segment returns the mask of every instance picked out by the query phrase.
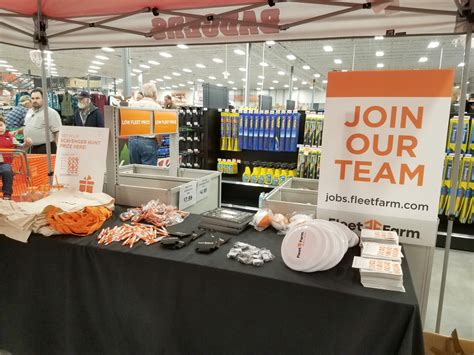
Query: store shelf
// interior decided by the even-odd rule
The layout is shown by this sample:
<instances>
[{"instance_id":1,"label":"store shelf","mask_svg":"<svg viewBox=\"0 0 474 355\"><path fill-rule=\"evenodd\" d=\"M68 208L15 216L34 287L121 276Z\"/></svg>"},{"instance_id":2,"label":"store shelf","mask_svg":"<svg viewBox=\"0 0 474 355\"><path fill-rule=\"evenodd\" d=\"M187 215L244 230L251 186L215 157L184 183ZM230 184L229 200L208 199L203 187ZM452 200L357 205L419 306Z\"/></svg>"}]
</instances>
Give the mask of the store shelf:
<instances>
[{"instance_id":1,"label":"store shelf","mask_svg":"<svg viewBox=\"0 0 474 355\"><path fill-rule=\"evenodd\" d=\"M240 178L240 174L238 177L234 177L234 178L224 176L222 180L223 183L239 185L253 187L260 188L273 189L277 186L268 185L264 184L259 184L243 182L239 180Z\"/></svg>"}]
</instances>

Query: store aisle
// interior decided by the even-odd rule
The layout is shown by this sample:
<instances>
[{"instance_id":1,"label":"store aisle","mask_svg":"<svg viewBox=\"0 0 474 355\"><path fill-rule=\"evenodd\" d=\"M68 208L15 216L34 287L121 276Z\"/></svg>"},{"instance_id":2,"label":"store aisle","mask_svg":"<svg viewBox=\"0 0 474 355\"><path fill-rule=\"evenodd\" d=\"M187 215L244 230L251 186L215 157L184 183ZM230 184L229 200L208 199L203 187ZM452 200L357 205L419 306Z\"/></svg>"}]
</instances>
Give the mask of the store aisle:
<instances>
[{"instance_id":1,"label":"store aisle","mask_svg":"<svg viewBox=\"0 0 474 355\"><path fill-rule=\"evenodd\" d=\"M452 250L450 254L445 301L441 326L441 333L447 335L451 333L454 328L457 328L460 338L474 339L474 254L470 252ZM441 280L441 276L444 254L444 249L438 248L435 251L429 299L425 325L425 330L434 331L436 322L437 310Z\"/></svg>"}]
</instances>

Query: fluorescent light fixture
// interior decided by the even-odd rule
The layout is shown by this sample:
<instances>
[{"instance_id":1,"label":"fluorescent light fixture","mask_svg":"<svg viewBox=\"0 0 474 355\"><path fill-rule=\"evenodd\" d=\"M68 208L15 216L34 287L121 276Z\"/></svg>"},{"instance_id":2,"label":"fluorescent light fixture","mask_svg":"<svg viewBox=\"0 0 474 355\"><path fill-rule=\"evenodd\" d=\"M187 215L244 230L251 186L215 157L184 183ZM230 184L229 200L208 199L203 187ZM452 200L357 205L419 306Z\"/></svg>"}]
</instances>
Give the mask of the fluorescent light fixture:
<instances>
[{"instance_id":1,"label":"fluorescent light fixture","mask_svg":"<svg viewBox=\"0 0 474 355\"><path fill-rule=\"evenodd\" d=\"M309 70L312 68L308 65L303 65L302 69L303 68L305 70Z\"/></svg>"},{"instance_id":2,"label":"fluorescent light fixture","mask_svg":"<svg viewBox=\"0 0 474 355\"><path fill-rule=\"evenodd\" d=\"M378 63L377 66L377 68L383 68L384 66L384 64L382 63Z\"/></svg>"},{"instance_id":3,"label":"fluorescent light fixture","mask_svg":"<svg viewBox=\"0 0 474 355\"><path fill-rule=\"evenodd\" d=\"M225 78L226 80L229 75L230 77L230 72L226 71L222 72L222 73Z\"/></svg>"},{"instance_id":4,"label":"fluorescent light fixture","mask_svg":"<svg viewBox=\"0 0 474 355\"><path fill-rule=\"evenodd\" d=\"M297 81L299 79L295 77L291 79L293 80L291 81Z\"/></svg>"},{"instance_id":5,"label":"fluorescent light fixture","mask_svg":"<svg viewBox=\"0 0 474 355\"><path fill-rule=\"evenodd\" d=\"M234 84L234 81L228 81L228 84L232 84L230 85Z\"/></svg>"},{"instance_id":6,"label":"fluorescent light fixture","mask_svg":"<svg viewBox=\"0 0 474 355\"><path fill-rule=\"evenodd\" d=\"M163 82L163 79L159 78L157 78L156 81L161 82Z\"/></svg>"},{"instance_id":7,"label":"fluorescent light fixture","mask_svg":"<svg viewBox=\"0 0 474 355\"><path fill-rule=\"evenodd\" d=\"M150 82L155 84L156 82L156 80L150 80Z\"/></svg>"},{"instance_id":8,"label":"fluorescent light fixture","mask_svg":"<svg viewBox=\"0 0 474 355\"><path fill-rule=\"evenodd\" d=\"M384 38L384 36L376 36L375 35L374 40L383 40Z\"/></svg>"},{"instance_id":9,"label":"fluorescent light fixture","mask_svg":"<svg viewBox=\"0 0 474 355\"><path fill-rule=\"evenodd\" d=\"M142 71L138 69L132 69L133 72L138 73L142 73Z\"/></svg>"},{"instance_id":10,"label":"fluorescent light fixture","mask_svg":"<svg viewBox=\"0 0 474 355\"><path fill-rule=\"evenodd\" d=\"M154 65L160 65L160 63L156 61L152 60L149 60L148 63Z\"/></svg>"},{"instance_id":11,"label":"fluorescent light fixture","mask_svg":"<svg viewBox=\"0 0 474 355\"><path fill-rule=\"evenodd\" d=\"M180 87L185 87L185 85L183 84L179 84Z\"/></svg>"},{"instance_id":12,"label":"fluorescent light fixture","mask_svg":"<svg viewBox=\"0 0 474 355\"><path fill-rule=\"evenodd\" d=\"M258 78L261 79L265 79L265 77L263 75L259 75Z\"/></svg>"},{"instance_id":13,"label":"fluorescent light fixture","mask_svg":"<svg viewBox=\"0 0 474 355\"><path fill-rule=\"evenodd\" d=\"M274 87L272 86L273 87L269 87L270 90L274 90Z\"/></svg>"},{"instance_id":14,"label":"fluorescent light fixture","mask_svg":"<svg viewBox=\"0 0 474 355\"><path fill-rule=\"evenodd\" d=\"M204 82L204 80L202 79L198 79L195 81L200 82Z\"/></svg>"},{"instance_id":15,"label":"fluorescent light fixture","mask_svg":"<svg viewBox=\"0 0 474 355\"><path fill-rule=\"evenodd\" d=\"M283 71L278 71L277 74L281 76L285 75L286 73Z\"/></svg>"},{"instance_id":16,"label":"fluorescent light fixture","mask_svg":"<svg viewBox=\"0 0 474 355\"><path fill-rule=\"evenodd\" d=\"M302 85L307 85L309 83L305 81L304 82L303 80Z\"/></svg>"},{"instance_id":17,"label":"fluorescent light fixture","mask_svg":"<svg viewBox=\"0 0 474 355\"><path fill-rule=\"evenodd\" d=\"M169 90L171 89L171 86L166 86L166 89Z\"/></svg>"},{"instance_id":18,"label":"fluorescent light fixture","mask_svg":"<svg viewBox=\"0 0 474 355\"><path fill-rule=\"evenodd\" d=\"M289 86L290 85L286 84L285 83L284 88L288 88Z\"/></svg>"},{"instance_id":19,"label":"fluorescent light fixture","mask_svg":"<svg viewBox=\"0 0 474 355\"><path fill-rule=\"evenodd\" d=\"M263 90L259 87L255 90L259 91Z\"/></svg>"},{"instance_id":20,"label":"fluorescent light fixture","mask_svg":"<svg viewBox=\"0 0 474 355\"><path fill-rule=\"evenodd\" d=\"M418 61L419 63L423 63L428 61L428 57L420 57Z\"/></svg>"},{"instance_id":21,"label":"fluorescent light fixture","mask_svg":"<svg viewBox=\"0 0 474 355\"><path fill-rule=\"evenodd\" d=\"M98 73L98 71L97 70L93 70L89 69L88 72L91 73Z\"/></svg>"},{"instance_id":22,"label":"fluorescent light fixture","mask_svg":"<svg viewBox=\"0 0 474 355\"><path fill-rule=\"evenodd\" d=\"M159 52L159 55L165 58L171 58L173 57L170 53L166 52Z\"/></svg>"},{"instance_id":23,"label":"fluorescent light fixture","mask_svg":"<svg viewBox=\"0 0 474 355\"><path fill-rule=\"evenodd\" d=\"M334 63L340 65L338 64L342 64L342 60L340 59L334 59Z\"/></svg>"},{"instance_id":24,"label":"fluorescent light fixture","mask_svg":"<svg viewBox=\"0 0 474 355\"><path fill-rule=\"evenodd\" d=\"M8 62L4 60L0 60L0 64L5 64Z\"/></svg>"},{"instance_id":25,"label":"fluorescent light fixture","mask_svg":"<svg viewBox=\"0 0 474 355\"><path fill-rule=\"evenodd\" d=\"M221 84L216 84L216 86L220 87L224 86Z\"/></svg>"},{"instance_id":26,"label":"fluorescent light fixture","mask_svg":"<svg viewBox=\"0 0 474 355\"><path fill-rule=\"evenodd\" d=\"M203 64L197 63L196 66L198 68L205 68L207 67Z\"/></svg>"},{"instance_id":27,"label":"fluorescent light fixture","mask_svg":"<svg viewBox=\"0 0 474 355\"><path fill-rule=\"evenodd\" d=\"M92 64L100 65L104 65L104 63L99 61L92 61Z\"/></svg>"},{"instance_id":28,"label":"fluorescent light fixture","mask_svg":"<svg viewBox=\"0 0 474 355\"><path fill-rule=\"evenodd\" d=\"M96 55L95 58L102 60L109 60L109 57L102 55Z\"/></svg>"},{"instance_id":29,"label":"fluorescent light fixture","mask_svg":"<svg viewBox=\"0 0 474 355\"><path fill-rule=\"evenodd\" d=\"M135 90L139 89L139 87L137 86L132 86L134 87L130 87Z\"/></svg>"},{"instance_id":30,"label":"fluorescent light fixture","mask_svg":"<svg viewBox=\"0 0 474 355\"><path fill-rule=\"evenodd\" d=\"M108 47L102 47L102 49L101 47L102 51L110 53L115 51L115 49Z\"/></svg>"},{"instance_id":31,"label":"fluorescent light fixture","mask_svg":"<svg viewBox=\"0 0 474 355\"><path fill-rule=\"evenodd\" d=\"M236 87L232 87L232 90L238 90L238 88Z\"/></svg>"},{"instance_id":32,"label":"fluorescent light fixture","mask_svg":"<svg viewBox=\"0 0 474 355\"><path fill-rule=\"evenodd\" d=\"M245 82L246 80L246 78L242 78L241 80Z\"/></svg>"},{"instance_id":33,"label":"fluorescent light fixture","mask_svg":"<svg viewBox=\"0 0 474 355\"><path fill-rule=\"evenodd\" d=\"M323 84L327 84L328 80L323 80L322 82Z\"/></svg>"},{"instance_id":34,"label":"fluorescent light fixture","mask_svg":"<svg viewBox=\"0 0 474 355\"><path fill-rule=\"evenodd\" d=\"M462 62L458 64L458 67L463 67L466 65L464 64L466 63Z\"/></svg>"},{"instance_id":35,"label":"fluorescent light fixture","mask_svg":"<svg viewBox=\"0 0 474 355\"><path fill-rule=\"evenodd\" d=\"M216 63L223 63L224 61L222 59L218 58L213 58L213 61Z\"/></svg>"},{"instance_id":36,"label":"fluorescent light fixture","mask_svg":"<svg viewBox=\"0 0 474 355\"><path fill-rule=\"evenodd\" d=\"M212 80L216 80L216 77L214 76L208 76L208 78Z\"/></svg>"},{"instance_id":37,"label":"fluorescent light fixture","mask_svg":"<svg viewBox=\"0 0 474 355\"><path fill-rule=\"evenodd\" d=\"M134 73L130 73L131 76L136 76L136 74Z\"/></svg>"},{"instance_id":38,"label":"fluorescent light fixture","mask_svg":"<svg viewBox=\"0 0 474 355\"><path fill-rule=\"evenodd\" d=\"M427 48L432 49L437 48L440 44L440 42L436 41L432 41L429 43Z\"/></svg>"},{"instance_id":39,"label":"fluorescent light fixture","mask_svg":"<svg viewBox=\"0 0 474 355\"><path fill-rule=\"evenodd\" d=\"M240 49L235 49L234 52L235 54L240 55L245 55L246 53L246 52Z\"/></svg>"},{"instance_id":40,"label":"fluorescent light fixture","mask_svg":"<svg viewBox=\"0 0 474 355\"><path fill-rule=\"evenodd\" d=\"M272 40L269 40L265 42L268 46L272 46L276 44L276 42Z\"/></svg>"},{"instance_id":41,"label":"fluorescent light fixture","mask_svg":"<svg viewBox=\"0 0 474 355\"><path fill-rule=\"evenodd\" d=\"M160 87L161 90L165 90L166 88L167 87L162 87L164 86Z\"/></svg>"},{"instance_id":42,"label":"fluorescent light fixture","mask_svg":"<svg viewBox=\"0 0 474 355\"><path fill-rule=\"evenodd\" d=\"M258 82L257 85L259 85L263 86L263 82Z\"/></svg>"},{"instance_id":43,"label":"fluorescent light fixture","mask_svg":"<svg viewBox=\"0 0 474 355\"><path fill-rule=\"evenodd\" d=\"M333 51L333 47L329 45L325 45L324 47L323 45L323 50L326 52L331 52Z\"/></svg>"},{"instance_id":44,"label":"fluorescent light fixture","mask_svg":"<svg viewBox=\"0 0 474 355\"><path fill-rule=\"evenodd\" d=\"M172 80L172 77L168 76L167 76L162 77L166 80Z\"/></svg>"},{"instance_id":45,"label":"fluorescent light fixture","mask_svg":"<svg viewBox=\"0 0 474 355\"><path fill-rule=\"evenodd\" d=\"M273 80L272 82L276 84L280 83L279 82L278 80Z\"/></svg>"},{"instance_id":46,"label":"fluorescent light fixture","mask_svg":"<svg viewBox=\"0 0 474 355\"><path fill-rule=\"evenodd\" d=\"M384 56L384 52L382 51L376 51L376 53L375 53L377 57L383 57Z\"/></svg>"},{"instance_id":47,"label":"fluorescent light fixture","mask_svg":"<svg viewBox=\"0 0 474 355\"><path fill-rule=\"evenodd\" d=\"M188 68L183 68L183 70L182 68L183 72L190 73L192 72L192 70Z\"/></svg>"},{"instance_id":48,"label":"fluorescent light fixture","mask_svg":"<svg viewBox=\"0 0 474 355\"><path fill-rule=\"evenodd\" d=\"M293 90L296 90L294 91L298 90L298 87L293 87Z\"/></svg>"},{"instance_id":49,"label":"fluorescent light fixture","mask_svg":"<svg viewBox=\"0 0 474 355\"><path fill-rule=\"evenodd\" d=\"M177 85L173 85L170 87L174 88L178 88L178 86Z\"/></svg>"},{"instance_id":50,"label":"fluorescent light fixture","mask_svg":"<svg viewBox=\"0 0 474 355\"><path fill-rule=\"evenodd\" d=\"M191 81L186 82L191 85L194 84L194 83L195 82Z\"/></svg>"},{"instance_id":51,"label":"fluorescent light fixture","mask_svg":"<svg viewBox=\"0 0 474 355\"><path fill-rule=\"evenodd\" d=\"M268 67L270 65L268 63L264 62L260 62L259 65L264 67Z\"/></svg>"},{"instance_id":52,"label":"fluorescent light fixture","mask_svg":"<svg viewBox=\"0 0 474 355\"><path fill-rule=\"evenodd\" d=\"M91 66L93 65L89 66L89 69L96 69L97 70L102 68L98 66Z\"/></svg>"},{"instance_id":53,"label":"fluorescent light fixture","mask_svg":"<svg viewBox=\"0 0 474 355\"><path fill-rule=\"evenodd\" d=\"M177 47L181 49L187 49L190 47L188 45L184 44L178 44Z\"/></svg>"},{"instance_id":54,"label":"fluorescent light fixture","mask_svg":"<svg viewBox=\"0 0 474 355\"><path fill-rule=\"evenodd\" d=\"M139 65L141 68L150 69L150 66L149 66L145 64L141 64Z\"/></svg>"},{"instance_id":55,"label":"fluorescent light fixture","mask_svg":"<svg viewBox=\"0 0 474 355\"><path fill-rule=\"evenodd\" d=\"M313 76L317 78L321 77L322 76L318 73L314 74Z\"/></svg>"},{"instance_id":56,"label":"fluorescent light fixture","mask_svg":"<svg viewBox=\"0 0 474 355\"><path fill-rule=\"evenodd\" d=\"M172 72L172 75L175 76L181 76L181 73L177 72Z\"/></svg>"},{"instance_id":57,"label":"fluorescent light fixture","mask_svg":"<svg viewBox=\"0 0 474 355\"><path fill-rule=\"evenodd\" d=\"M244 72L246 72L246 68L241 67L240 66L239 71Z\"/></svg>"},{"instance_id":58,"label":"fluorescent light fixture","mask_svg":"<svg viewBox=\"0 0 474 355\"><path fill-rule=\"evenodd\" d=\"M293 60L291 61L296 60L296 56L293 55L293 54L289 54L286 56L288 60Z\"/></svg>"}]
</instances>

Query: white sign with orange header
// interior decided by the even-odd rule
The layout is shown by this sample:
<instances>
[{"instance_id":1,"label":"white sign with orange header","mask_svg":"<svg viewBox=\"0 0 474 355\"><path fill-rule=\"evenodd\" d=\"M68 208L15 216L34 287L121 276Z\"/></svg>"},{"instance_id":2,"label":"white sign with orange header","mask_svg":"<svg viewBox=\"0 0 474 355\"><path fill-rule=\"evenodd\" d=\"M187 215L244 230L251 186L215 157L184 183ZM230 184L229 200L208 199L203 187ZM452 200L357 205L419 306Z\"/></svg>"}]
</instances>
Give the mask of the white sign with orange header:
<instances>
[{"instance_id":1,"label":"white sign with orange header","mask_svg":"<svg viewBox=\"0 0 474 355\"><path fill-rule=\"evenodd\" d=\"M407 71L380 71L329 73L327 92L318 199L318 217L343 222L358 233L363 228L397 231L401 242L431 246L435 245L438 206L454 70L412 70Z\"/></svg>"},{"instance_id":2,"label":"white sign with orange header","mask_svg":"<svg viewBox=\"0 0 474 355\"><path fill-rule=\"evenodd\" d=\"M55 166L55 184L63 185L66 188L92 193L103 191L104 176L106 168L106 161L109 133L109 128L77 127L63 126L60 131Z\"/></svg>"}]
</instances>

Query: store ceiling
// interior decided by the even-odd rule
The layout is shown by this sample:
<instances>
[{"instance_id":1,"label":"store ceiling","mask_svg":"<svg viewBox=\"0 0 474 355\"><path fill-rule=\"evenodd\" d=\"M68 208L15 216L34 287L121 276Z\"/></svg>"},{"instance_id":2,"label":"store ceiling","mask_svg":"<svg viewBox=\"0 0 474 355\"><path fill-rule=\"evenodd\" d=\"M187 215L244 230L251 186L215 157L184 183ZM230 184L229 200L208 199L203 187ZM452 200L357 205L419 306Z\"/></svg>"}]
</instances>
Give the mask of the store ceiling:
<instances>
[{"instance_id":1,"label":"store ceiling","mask_svg":"<svg viewBox=\"0 0 474 355\"><path fill-rule=\"evenodd\" d=\"M262 87L266 90L271 88L282 89L289 84L289 73L291 64L295 66L294 87L301 89L309 89L314 78L317 88L323 91L328 71L336 70L378 70L377 65L384 64L382 69L424 69L441 67L446 68L454 67L456 71L455 84L459 84L463 67L458 66L463 60L463 37L455 36L440 36L432 37L402 37L377 40L373 38L283 42L270 46L259 43L252 45L250 89ZM244 85L245 72L238 70L245 67L245 55L236 54L233 50L245 51L245 45L238 44L214 45L192 46L186 49L174 47L131 48L132 69L143 71L144 81L155 80L158 88L167 87L176 90L190 87L192 82L200 80L233 88L242 89ZM52 56L58 76L83 77L92 69L98 73L90 72L91 76L98 75L111 78L122 79L122 49L117 49L108 53L96 48L96 50L77 50L54 52ZM29 69L33 75L39 75L40 71L30 60L29 50L0 44L0 71L7 69L1 66L3 62L22 73L27 73ZM440 42L436 48L428 48L430 42ZM136 75L132 79L132 86L138 86L138 79ZM97 55L109 57L108 61L96 58ZM297 58L291 61L286 57L291 53ZM172 54L170 58L162 57L161 52ZM324 50L324 46L331 46L333 50L329 52ZM198 68L195 64L203 64L207 68ZM229 77L225 80L223 72L229 72ZM377 51L383 51L383 56L376 56ZM98 61L105 64L93 64L92 61ZM470 69L470 77L474 74L474 69ZM265 67L259 64L263 62L268 63ZM311 68L307 70L303 69L305 65ZM313 74L321 74L318 79ZM159 65L148 62L157 61ZM339 59L341 64L334 63Z\"/></svg>"}]
</instances>

